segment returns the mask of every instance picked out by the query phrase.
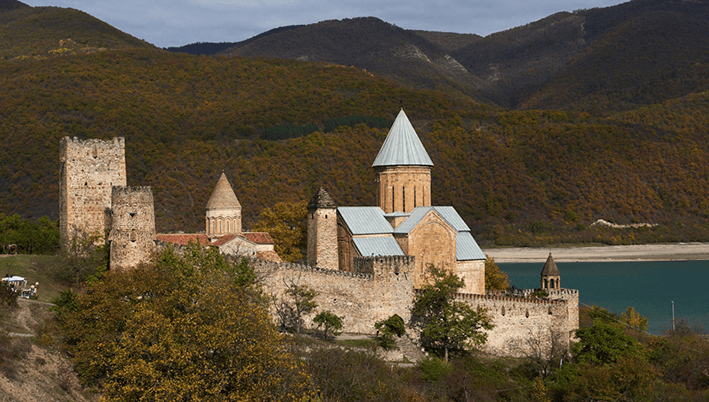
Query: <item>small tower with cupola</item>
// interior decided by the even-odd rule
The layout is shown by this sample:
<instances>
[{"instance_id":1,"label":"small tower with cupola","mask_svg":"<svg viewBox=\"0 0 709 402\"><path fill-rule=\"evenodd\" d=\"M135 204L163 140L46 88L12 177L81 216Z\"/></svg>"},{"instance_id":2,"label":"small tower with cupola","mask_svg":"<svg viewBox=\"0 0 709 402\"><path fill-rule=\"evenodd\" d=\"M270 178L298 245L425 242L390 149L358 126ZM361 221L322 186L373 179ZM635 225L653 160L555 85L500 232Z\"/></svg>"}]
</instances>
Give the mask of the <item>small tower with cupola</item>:
<instances>
[{"instance_id":1,"label":"small tower with cupola","mask_svg":"<svg viewBox=\"0 0 709 402\"><path fill-rule=\"evenodd\" d=\"M242 234L241 206L224 172L222 172L221 176L206 206L206 234L210 237L217 237L229 234Z\"/></svg>"},{"instance_id":2,"label":"small tower with cupola","mask_svg":"<svg viewBox=\"0 0 709 402\"><path fill-rule=\"evenodd\" d=\"M551 253L551 251L541 273L541 288L544 290L558 290L561 288L560 283L560 273Z\"/></svg>"}]
</instances>

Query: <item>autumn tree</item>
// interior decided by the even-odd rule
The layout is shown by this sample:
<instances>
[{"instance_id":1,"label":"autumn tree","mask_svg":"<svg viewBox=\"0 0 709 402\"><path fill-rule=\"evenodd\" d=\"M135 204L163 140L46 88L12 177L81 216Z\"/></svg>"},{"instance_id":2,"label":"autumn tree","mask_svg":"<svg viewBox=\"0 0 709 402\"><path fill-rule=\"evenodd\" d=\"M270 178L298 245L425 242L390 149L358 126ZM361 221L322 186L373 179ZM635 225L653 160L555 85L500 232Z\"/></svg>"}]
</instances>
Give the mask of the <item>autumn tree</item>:
<instances>
[{"instance_id":1,"label":"autumn tree","mask_svg":"<svg viewBox=\"0 0 709 402\"><path fill-rule=\"evenodd\" d=\"M449 350L458 351L465 351L475 346L485 344L488 335L481 330L489 330L493 328L491 319L482 308L474 309L466 303L455 300L455 295L464 285L464 281L454 274L446 270L430 266L429 271L433 281L425 286L417 293L413 304L411 321L413 326L420 330L420 341L424 347L444 356L447 362Z\"/></svg>"},{"instance_id":2,"label":"autumn tree","mask_svg":"<svg viewBox=\"0 0 709 402\"><path fill-rule=\"evenodd\" d=\"M305 221L307 214L307 204L305 201L296 203L279 202L275 204L273 208L267 208L263 210L258 221L253 225L252 230L257 231L268 232L274 240L275 246L275 250L284 261L295 262L303 260L305 257L304 251L307 246L307 230Z\"/></svg>"},{"instance_id":3,"label":"autumn tree","mask_svg":"<svg viewBox=\"0 0 709 402\"><path fill-rule=\"evenodd\" d=\"M485 265L485 290L505 290L509 288L508 275L503 271L499 267L495 262L494 258L486 256Z\"/></svg>"},{"instance_id":4,"label":"autumn tree","mask_svg":"<svg viewBox=\"0 0 709 402\"><path fill-rule=\"evenodd\" d=\"M648 324L648 319L637 312L633 306L628 306L625 312L621 313L620 321L627 326L635 330L646 332Z\"/></svg>"},{"instance_id":5,"label":"autumn tree","mask_svg":"<svg viewBox=\"0 0 709 402\"><path fill-rule=\"evenodd\" d=\"M245 260L237 264L228 263L215 249L206 249L193 245L182 256L169 249L149 264L127 271L111 271L79 297L76 311L67 315L64 322L68 347L74 356L80 377L86 384L101 385L108 401L169 400L299 400L312 395L310 383L301 363L291 354L267 315L268 302L255 284L253 272Z\"/></svg>"}]
</instances>

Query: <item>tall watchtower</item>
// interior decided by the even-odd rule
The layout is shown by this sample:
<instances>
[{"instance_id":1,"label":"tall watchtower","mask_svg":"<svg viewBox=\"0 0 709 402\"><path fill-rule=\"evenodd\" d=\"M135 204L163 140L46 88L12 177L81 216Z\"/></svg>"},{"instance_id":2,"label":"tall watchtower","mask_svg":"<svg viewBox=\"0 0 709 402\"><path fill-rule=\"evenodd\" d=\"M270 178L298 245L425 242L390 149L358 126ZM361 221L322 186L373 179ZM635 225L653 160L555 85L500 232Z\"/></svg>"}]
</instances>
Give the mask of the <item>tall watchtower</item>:
<instances>
[{"instance_id":1,"label":"tall watchtower","mask_svg":"<svg viewBox=\"0 0 709 402\"><path fill-rule=\"evenodd\" d=\"M545 290L558 290L561 288L560 283L560 272L550 252L549 256L545 264L541 273L541 288Z\"/></svg>"},{"instance_id":2,"label":"tall watchtower","mask_svg":"<svg viewBox=\"0 0 709 402\"><path fill-rule=\"evenodd\" d=\"M376 178L377 199L380 207L386 214L399 213L410 213L414 208L424 206L431 206L431 171L433 163L405 113L402 109L399 113L388 134L372 166L375 170Z\"/></svg>"},{"instance_id":3,"label":"tall watchtower","mask_svg":"<svg viewBox=\"0 0 709 402\"><path fill-rule=\"evenodd\" d=\"M209 236L222 236L228 234L238 234L242 233L242 208L224 172L223 171L206 206L206 234Z\"/></svg>"},{"instance_id":4,"label":"tall watchtower","mask_svg":"<svg viewBox=\"0 0 709 402\"><path fill-rule=\"evenodd\" d=\"M125 144L124 138L118 137L108 141L95 139L81 140L74 138L64 137L60 142L60 237L63 248L79 233L90 235L104 235L111 225L110 217L112 186L126 186Z\"/></svg>"},{"instance_id":5,"label":"tall watchtower","mask_svg":"<svg viewBox=\"0 0 709 402\"><path fill-rule=\"evenodd\" d=\"M153 196L150 187L121 187L113 186L112 191L112 227L108 239L110 243L110 263L112 269L128 269L148 260L155 247L156 232L155 228Z\"/></svg>"},{"instance_id":6,"label":"tall watchtower","mask_svg":"<svg viewBox=\"0 0 709 402\"><path fill-rule=\"evenodd\" d=\"M334 201L325 190L321 187L308 204L308 238L307 259L308 265L315 266L326 269L338 270L338 263L339 259L338 255L337 232L337 207Z\"/></svg>"}]
</instances>

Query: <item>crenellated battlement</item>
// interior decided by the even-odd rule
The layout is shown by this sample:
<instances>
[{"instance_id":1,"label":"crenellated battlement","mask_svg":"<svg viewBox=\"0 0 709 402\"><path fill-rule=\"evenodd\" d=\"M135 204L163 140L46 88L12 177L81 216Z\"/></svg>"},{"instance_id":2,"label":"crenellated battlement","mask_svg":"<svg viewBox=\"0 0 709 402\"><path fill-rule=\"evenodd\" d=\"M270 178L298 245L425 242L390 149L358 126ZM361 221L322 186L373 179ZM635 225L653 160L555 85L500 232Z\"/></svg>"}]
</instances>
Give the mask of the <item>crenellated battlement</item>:
<instances>
[{"instance_id":1,"label":"crenellated battlement","mask_svg":"<svg viewBox=\"0 0 709 402\"><path fill-rule=\"evenodd\" d=\"M413 275L415 268L414 264L415 260L414 256L369 256L365 257L355 257L353 260L353 268L355 272L363 274L371 275L378 278L397 276L400 274L409 275Z\"/></svg>"},{"instance_id":2,"label":"crenellated battlement","mask_svg":"<svg viewBox=\"0 0 709 402\"><path fill-rule=\"evenodd\" d=\"M125 141L124 137L115 137L111 140L91 139L82 140L75 137L65 137L60 140L60 162L65 162L69 159L84 158L90 157L98 159L99 153L103 153L107 152L115 154L124 154L125 146Z\"/></svg>"},{"instance_id":3,"label":"crenellated battlement","mask_svg":"<svg viewBox=\"0 0 709 402\"><path fill-rule=\"evenodd\" d=\"M122 200L127 197L131 197L131 202L138 202L149 203L153 201L151 186L112 186L112 198L115 200Z\"/></svg>"},{"instance_id":4,"label":"crenellated battlement","mask_svg":"<svg viewBox=\"0 0 709 402\"><path fill-rule=\"evenodd\" d=\"M463 293L459 293L454 296L455 298L461 301L478 300L491 300L518 303L540 304L544 305L549 304L553 304L566 303L562 300L556 299L555 300L547 299L540 299L528 297L516 297L512 295L490 293L483 295L479 295Z\"/></svg>"},{"instance_id":5,"label":"crenellated battlement","mask_svg":"<svg viewBox=\"0 0 709 402\"><path fill-rule=\"evenodd\" d=\"M278 262L260 259L255 257L243 257L248 259L252 267L256 270L264 270L268 271L279 270L285 270L306 272L330 276L343 277L371 281L375 279L373 275L369 274L353 272L354 273L309 266L310 265L284 262ZM227 259L237 262L242 257L227 256Z\"/></svg>"}]
</instances>

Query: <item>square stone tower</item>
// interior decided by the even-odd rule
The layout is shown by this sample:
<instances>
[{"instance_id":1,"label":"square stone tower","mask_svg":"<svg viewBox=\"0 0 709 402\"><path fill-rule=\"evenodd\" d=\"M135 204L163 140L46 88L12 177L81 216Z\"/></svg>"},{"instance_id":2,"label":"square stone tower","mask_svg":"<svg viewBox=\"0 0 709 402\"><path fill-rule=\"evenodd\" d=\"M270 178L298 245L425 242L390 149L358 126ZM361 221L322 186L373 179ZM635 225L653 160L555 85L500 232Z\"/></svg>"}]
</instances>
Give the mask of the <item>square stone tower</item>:
<instances>
[{"instance_id":1,"label":"square stone tower","mask_svg":"<svg viewBox=\"0 0 709 402\"><path fill-rule=\"evenodd\" d=\"M60 237L63 248L79 233L91 235L103 235L111 228L110 215L112 191L113 186L126 186L125 141L121 136L107 141L95 139L83 140L66 137L60 141Z\"/></svg>"},{"instance_id":2,"label":"square stone tower","mask_svg":"<svg viewBox=\"0 0 709 402\"><path fill-rule=\"evenodd\" d=\"M111 269L127 269L135 267L141 263L148 261L155 248L156 232L155 228L153 196L150 187L128 187L114 186L112 190L111 229L108 239L110 243L110 263Z\"/></svg>"}]
</instances>

